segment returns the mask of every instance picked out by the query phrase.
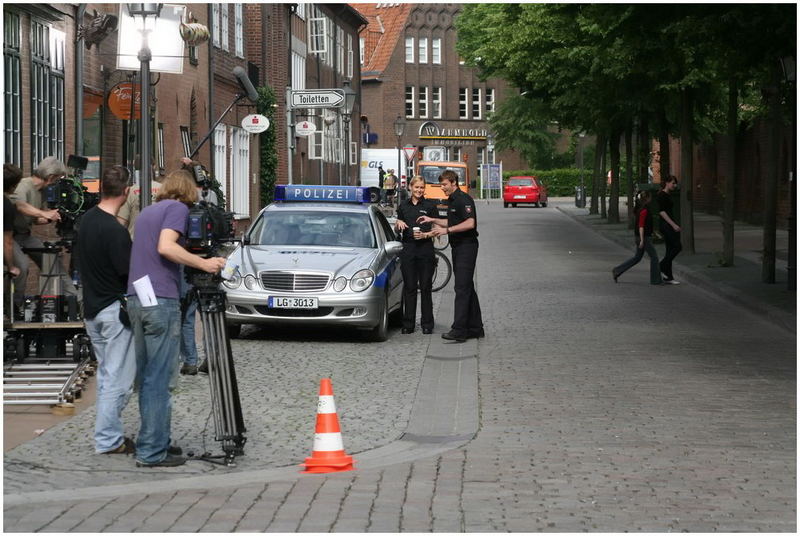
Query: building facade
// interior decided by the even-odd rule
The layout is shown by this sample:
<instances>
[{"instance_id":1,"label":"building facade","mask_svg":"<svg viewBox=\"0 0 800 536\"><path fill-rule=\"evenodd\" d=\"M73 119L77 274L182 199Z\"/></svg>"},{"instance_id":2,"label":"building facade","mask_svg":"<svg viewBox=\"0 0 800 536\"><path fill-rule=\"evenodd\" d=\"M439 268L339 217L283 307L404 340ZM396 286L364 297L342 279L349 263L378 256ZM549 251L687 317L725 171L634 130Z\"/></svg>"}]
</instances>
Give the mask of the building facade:
<instances>
[{"instance_id":1,"label":"building facade","mask_svg":"<svg viewBox=\"0 0 800 536\"><path fill-rule=\"evenodd\" d=\"M360 33L362 92L362 125L366 145L377 148L396 148L398 144L416 147L420 155L426 147L445 147L448 159L468 162L471 177L478 177L481 163L503 163L505 169L524 169L526 165L523 158L513 150L495 154L487 148L487 137L490 133L487 118L510 91L517 91L498 78L480 81L475 70L464 65L455 49L457 35L454 22L461 10L460 4L416 4L380 3L376 4L352 4L369 23ZM404 133L398 141L393 124L398 117L405 121ZM413 174L413 167L409 165L401 174L407 176Z\"/></svg>"}]
</instances>

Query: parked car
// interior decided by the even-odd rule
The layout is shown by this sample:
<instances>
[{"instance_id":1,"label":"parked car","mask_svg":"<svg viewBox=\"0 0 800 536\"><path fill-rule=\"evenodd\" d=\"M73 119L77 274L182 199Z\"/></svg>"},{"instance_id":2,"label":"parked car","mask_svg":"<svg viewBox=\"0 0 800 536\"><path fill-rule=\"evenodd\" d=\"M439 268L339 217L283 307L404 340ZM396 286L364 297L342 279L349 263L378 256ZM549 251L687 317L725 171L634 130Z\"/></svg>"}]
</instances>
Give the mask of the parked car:
<instances>
[{"instance_id":1,"label":"parked car","mask_svg":"<svg viewBox=\"0 0 800 536\"><path fill-rule=\"evenodd\" d=\"M513 176L508 179L503 191L503 200L505 209L510 206L515 207L519 204L531 204L538 206L547 207L547 190L546 185L537 178L533 176Z\"/></svg>"},{"instance_id":2,"label":"parked car","mask_svg":"<svg viewBox=\"0 0 800 536\"><path fill-rule=\"evenodd\" d=\"M275 202L263 208L246 233L242 244L231 253L228 261L239 266L233 278L223 283L227 298L226 322L230 336L238 336L242 324L292 324L308 326L327 325L367 329L370 340L387 340L389 316L401 314L402 280L399 255L403 247L382 212L370 202L369 188L295 185L276 186Z\"/></svg>"}]
</instances>

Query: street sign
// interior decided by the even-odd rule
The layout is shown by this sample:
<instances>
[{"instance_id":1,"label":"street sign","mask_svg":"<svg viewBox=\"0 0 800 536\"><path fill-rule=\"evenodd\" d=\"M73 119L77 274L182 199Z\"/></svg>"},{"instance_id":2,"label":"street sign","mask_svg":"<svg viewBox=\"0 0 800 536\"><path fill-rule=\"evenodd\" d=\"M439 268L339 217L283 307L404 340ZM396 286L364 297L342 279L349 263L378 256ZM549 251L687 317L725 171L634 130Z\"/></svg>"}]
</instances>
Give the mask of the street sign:
<instances>
[{"instance_id":1,"label":"street sign","mask_svg":"<svg viewBox=\"0 0 800 536\"><path fill-rule=\"evenodd\" d=\"M301 136L308 136L312 134L317 130L315 125L313 122L303 121L295 124L295 131L296 135Z\"/></svg>"},{"instance_id":2,"label":"street sign","mask_svg":"<svg viewBox=\"0 0 800 536\"><path fill-rule=\"evenodd\" d=\"M294 90L290 91L291 99L290 103L292 108L335 108L342 107L345 99L343 90L339 89L308 89L306 90Z\"/></svg>"},{"instance_id":3,"label":"street sign","mask_svg":"<svg viewBox=\"0 0 800 536\"><path fill-rule=\"evenodd\" d=\"M417 151L416 147L410 146L403 148L407 161L409 162L413 161L416 155Z\"/></svg>"},{"instance_id":4,"label":"street sign","mask_svg":"<svg viewBox=\"0 0 800 536\"><path fill-rule=\"evenodd\" d=\"M269 127L270 123L267 117L259 114L250 114L243 119L241 125L244 130L250 133L257 134L266 131Z\"/></svg>"}]
</instances>

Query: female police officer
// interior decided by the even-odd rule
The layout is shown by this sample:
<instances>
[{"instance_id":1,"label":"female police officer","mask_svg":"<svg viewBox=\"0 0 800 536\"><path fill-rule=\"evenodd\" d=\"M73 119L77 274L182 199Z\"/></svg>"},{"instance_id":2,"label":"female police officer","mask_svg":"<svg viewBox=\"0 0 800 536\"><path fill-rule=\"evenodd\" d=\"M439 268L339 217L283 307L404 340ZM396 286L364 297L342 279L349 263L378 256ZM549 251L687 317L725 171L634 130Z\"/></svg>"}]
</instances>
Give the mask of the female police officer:
<instances>
[{"instance_id":1,"label":"female police officer","mask_svg":"<svg viewBox=\"0 0 800 536\"><path fill-rule=\"evenodd\" d=\"M437 226L432 231L434 236L449 234L449 242L452 249L453 268L455 281L454 286L455 293L454 318L451 331L442 335L443 339L463 342L469 338L480 338L484 336L484 332L479 301L474 286L473 279L478 249L478 235L474 201L469 195L458 188L458 176L452 170L445 170L438 179L443 191L448 197L448 214L447 219L422 216L418 218L418 223L433 223Z\"/></svg>"},{"instance_id":2,"label":"female police officer","mask_svg":"<svg viewBox=\"0 0 800 536\"><path fill-rule=\"evenodd\" d=\"M403 277L403 301L404 305L402 333L413 333L415 325L416 305L418 287L421 295L421 324L424 335L432 333L434 322L432 308L432 280L434 264L434 251L432 239L431 224L420 225L416 220L422 216L431 216L436 212L435 203L424 198L425 182L421 176L415 176L410 183L411 197L398 205L396 228L402 234L403 250L401 257L401 269Z\"/></svg>"}]
</instances>

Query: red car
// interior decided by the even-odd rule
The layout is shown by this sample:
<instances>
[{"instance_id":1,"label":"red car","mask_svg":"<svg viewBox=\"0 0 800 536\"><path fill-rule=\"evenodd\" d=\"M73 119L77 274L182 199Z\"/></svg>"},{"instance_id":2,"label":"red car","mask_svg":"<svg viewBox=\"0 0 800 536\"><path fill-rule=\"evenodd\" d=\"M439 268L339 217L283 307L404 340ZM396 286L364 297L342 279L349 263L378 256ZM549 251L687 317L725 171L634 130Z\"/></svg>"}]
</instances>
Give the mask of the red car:
<instances>
[{"instance_id":1,"label":"red car","mask_svg":"<svg viewBox=\"0 0 800 536\"><path fill-rule=\"evenodd\" d=\"M508 180L504 188L503 195L504 208L511 206L515 207L519 204L532 204L543 207L547 207L547 189L545 185L534 176L512 176Z\"/></svg>"}]
</instances>

